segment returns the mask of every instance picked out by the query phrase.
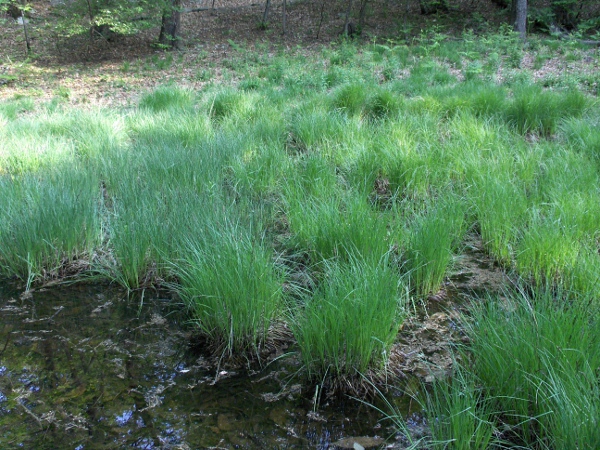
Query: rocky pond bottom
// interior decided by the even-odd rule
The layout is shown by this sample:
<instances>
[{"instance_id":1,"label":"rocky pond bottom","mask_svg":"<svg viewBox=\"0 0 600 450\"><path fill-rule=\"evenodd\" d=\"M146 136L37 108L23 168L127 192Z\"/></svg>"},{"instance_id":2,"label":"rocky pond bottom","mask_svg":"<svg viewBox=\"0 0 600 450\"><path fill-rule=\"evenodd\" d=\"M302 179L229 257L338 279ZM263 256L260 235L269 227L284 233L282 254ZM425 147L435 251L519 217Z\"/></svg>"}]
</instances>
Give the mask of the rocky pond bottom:
<instances>
[{"instance_id":1,"label":"rocky pond bottom","mask_svg":"<svg viewBox=\"0 0 600 450\"><path fill-rule=\"evenodd\" d=\"M137 448L145 449L266 448L353 448L355 437L365 447L381 444L384 439L367 439L363 437L390 437L390 430L378 422L382 415L352 399L321 400L317 409L311 400L315 392L307 392L293 375L299 368L292 358L283 358L258 372L235 372L209 367L205 359L189 350L189 336L184 317L172 306L172 300L158 294L143 301L128 299L123 292L104 286L77 285L43 290L23 295L4 287L0 291L0 448L76 449Z\"/></svg>"},{"instance_id":2,"label":"rocky pond bottom","mask_svg":"<svg viewBox=\"0 0 600 450\"><path fill-rule=\"evenodd\" d=\"M315 398L315 389L306 387L297 375L300 367L297 357L284 355L261 370L243 370L215 369L214 363L190 349L191 333L183 308L165 293L147 291L143 297L129 298L123 291L106 286L83 284L42 289L24 294L6 284L0 284L0 449L102 449L125 448L152 449L283 449L306 448L321 449L373 447L404 448L402 440L376 410L348 397ZM452 364L451 343L464 339L458 325L459 311L465 300L479 298L487 292L501 292L507 281L505 274L480 249L475 241L456 262L455 270L441 292L425 301L421 312L410 316L402 327L396 349L402 356L402 371L417 377L402 380L404 392L414 392L422 383L448 373ZM410 396L391 390L386 395L408 416L416 406ZM425 427L417 415L411 415L409 422L414 437L424 433Z\"/></svg>"}]
</instances>

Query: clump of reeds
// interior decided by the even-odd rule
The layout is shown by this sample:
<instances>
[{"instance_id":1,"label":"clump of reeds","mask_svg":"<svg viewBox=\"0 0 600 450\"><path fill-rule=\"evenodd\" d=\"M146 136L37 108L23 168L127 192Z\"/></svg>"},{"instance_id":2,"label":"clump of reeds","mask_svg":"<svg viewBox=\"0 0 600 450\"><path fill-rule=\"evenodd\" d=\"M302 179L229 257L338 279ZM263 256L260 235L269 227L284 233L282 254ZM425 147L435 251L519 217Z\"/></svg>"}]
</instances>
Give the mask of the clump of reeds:
<instances>
[{"instance_id":1,"label":"clump of reeds","mask_svg":"<svg viewBox=\"0 0 600 450\"><path fill-rule=\"evenodd\" d=\"M140 99L140 107L149 109L155 112L177 109L190 109L193 105L194 99L194 95L192 91L175 86L162 86L146 94Z\"/></svg>"},{"instance_id":2,"label":"clump of reeds","mask_svg":"<svg viewBox=\"0 0 600 450\"><path fill-rule=\"evenodd\" d=\"M189 309L199 330L209 341L215 354L232 356L245 355L258 355L267 342L270 327L279 319L282 311L282 291L283 281L282 274L275 268L272 255L265 247L255 242L244 230L234 228L229 230L206 232L212 236L188 241L184 247L184 255L182 260L173 262L173 273L179 281L177 291Z\"/></svg>"},{"instance_id":3,"label":"clump of reeds","mask_svg":"<svg viewBox=\"0 0 600 450\"><path fill-rule=\"evenodd\" d=\"M518 87L515 91L515 96L506 112L506 118L521 134L536 133L546 136L552 135L557 129L560 119L577 117L582 114L588 104L584 95L578 91L561 92L545 91L538 85L529 84Z\"/></svg>"},{"instance_id":4,"label":"clump of reeds","mask_svg":"<svg viewBox=\"0 0 600 450\"><path fill-rule=\"evenodd\" d=\"M485 249L497 260L508 267L512 266L514 260L519 230L525 219L528 205L525 190L513 181L510 176L505 176L489 174L476 182L477 195L473 197L477 221Z\"/></svg>"},{"instance_id":5,"label":"clump of reeds","mask_svg":"<svg viewBox=\"0 0 600 450\"><path fill-rule=\"evenodd\" d=\"M209 112L212 117L219 120L223 120L227 118L240 119L248 118L255 110L256 104L258 98L256 94L252 92L246 92L230 89L224 89L215 94L212 102L209 106Z\"/></svg>"},{"instance_id":6,"label":"clump of reeds","mask_svg":"<svg viewBox=\"0 0 600 450\"><path fill-rule=\"evenodd\" d=\"M286 200L286 214L291 232L290 245L306 249L312 254L315 261L336 257L347 259L353 251L365 258L380 259L388 250L390 245L388 240L386 223L365 199L353 193L344 195L338 192L329 192L330 196L308 196L302 188L295 188L288 193Z\"/></svg>"},{"instance_id":7,"label":"clump of reeds","mask_svg":"<svg viewBox=\"0 0 600 450\"><path fill-rule=\"evenodd\" d=\"M430 440L427 444L429 448L439 449L474 450L491 448L498 443L497 437L498 433L494 408L494 398L489 396L480 382L473 373L455 363L452 378L436 379L431 387L424 387L424 400L420 399L427 421L430 426Z\"/></svg>"},{"instance_id":8,"label":"clump of reeds","mask_svg":"<svg viewBox=\"0 0 600 450\"><path fill-rule=\"evenodd\" d=\"M91 173L73 168L63 168L54 172L46 173L43 177L31 174L23 175L16 179L0 177L0 212L3 218L0 224L0 270L4 276L17 276L26 281L28 289L34 280L57 276L60 269L71 261L85 256L89 261L89 255L100 242L101 236L99 205L98 179Z\"/></svg>"},{"instance_id":9,"label":"clump of reeds","mask_svg":"<svg viewBox=\"0 0 600 450\"><path fill-rule=\"evenodd\" d=\"M455 195L449 195L416 216L413 223L408 232L407 247L405 254L406 264L412 288L420 295L437 292L440 288L452 260L453 253L457 248L463 237L466 230L465 214L466 210L463 200Z\"/></svg>"},{"instance_id":10,"label":"clump of reeds","mask_svg":"<svg viewBox=\"0 0 600 450\"><path fill-rule=\"evenodd\" d=\"M402 321L407 298L404 284L396 271L383 259L379 264L353 257L344 262L328 261L324 263L324 280L313 294L307 296L305 307L294 316L292 323L293 332L299 346L302 360L306 368L308 378L316 383L325 382L331 384L333 380L358 380L361 373L385 373L390 354L390 348L395 339Z\"/></svg>"},{"instance_id":11,"label":"clump of reeds","mask_svg":"<svg viewBox=\"0 0 600 450\"><path fill-rule=\"evenodd\" d=\"M530 296L523 292L509 294L507 298L490 300L475 307L467 330L471 341L473 370L490 396L494 398L495 410L502 414L501 419L514 427L514 432L525 442L532 445L542 442L561 446L576 442L583 448L594 448L598 443L598 411L600 400L595 370L600 364L600 349L598 338L600 331L597 308L592 298L580 296L566 290L539 288Z\"/></svg>"}]
</instances>

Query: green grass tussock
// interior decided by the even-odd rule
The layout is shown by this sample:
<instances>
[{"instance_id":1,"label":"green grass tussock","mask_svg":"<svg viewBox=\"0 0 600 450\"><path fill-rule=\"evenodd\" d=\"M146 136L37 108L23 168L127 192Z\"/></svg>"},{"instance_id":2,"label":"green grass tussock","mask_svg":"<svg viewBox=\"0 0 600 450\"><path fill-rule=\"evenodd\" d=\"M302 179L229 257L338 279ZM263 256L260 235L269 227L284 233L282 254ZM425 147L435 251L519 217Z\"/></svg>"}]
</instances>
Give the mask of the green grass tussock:
<instances>
[{"instance_id":1,"label":"green grass tussock","mask_svg":"<svg viewBox=\"0 0 600 450\"><path fill-rule=\"evenodd\" d=\"M180 88L176 86L162 86L142 96L140 100L139 104L142 109L148 109L154 112L173 110L184 110L191 109L194 105L194 95L192 91Z\"/></svg>"},{"instance_id":2,"label":"green grass tussock","mask_svg":"<svg viewBox=\"0 0 600 450\"><path fill-rule=\"evenodd\" d=\"M420 400L423 405L428 422L431 428L431 438L428 444L429 448L437 449L476 450L491 448L500 443L496 437L497 432L494 414L494 399L487 396L482 387L480 382L473 373L458 367L453 373L451 379L443 379L435 380L432 387L425 392L425 400Z\"/></svg>"},{"instance_id":3,"label":"green grass tussock","mask_svg":"<svg viewBox=\"0 0 600 450\"><path fill-rule=\"evenodd\" d=\"M242 92L231 89L226 89L220 91L215 94L209 110L211 116L218 120L223 120L229 117L236 119L248 119L255 111L258 98L256 94L252 92Z\"/></svg>"},{"instance_id":4,"label":"green grass tussock","mask_svg":"<svg viewBox=\"0 0 600 450\"><path fill-rule=\"evenodd\" d=\"M35 105L33 99L29 98L20 98L10 101L6 101L0 102L0 119L7 121L12 121L16 119L20 114L35 110Z\"/></svg>"},{"instance_id":5,"label":"green grass tussock","mask_svg":"<svg viewBox=\"0 0 600 450\"><path fill-rule=\"evenodd\" d=\"M100 200L98 189L99 181L93 174L81 169L65 168L58 172L48 174L42 179L32 175L27 175L15 181L4 177L0 179L0 211L3 219L0 224L0 270L4 276L17 276L27 282L28 288L36 279L59 276L59 271L69 265L71 261L83 258L90 260L92 252L100 243L102 231L99 212Z\"/></svg>"},{"instance_id":6,"label":"green grass tussock","mask_svg":"<svg viewBox=\"0 0 600 450\"><path fill-rule=\"evenodd\" d=\"M434 382L423 402L432 434L430 447L479 448L497 445L496 437L540 448L597 447L598 299L600 280L600 104L592 97L594 75L570 72L544 75L558 45L532 39L526 46L508 28L494 34L465 33L459 42L435 28L407 41L389 40L364 44L346 41L318 50L273 49L235 44L220 68L196 68L199 90L168 84L141 94L127 108L96 109L87 104L75 108L77 93L64 88L53 101L19 96L0 105L0 276L20 278L27 289L50 278L94 279L115 282L129 290L163 286L179 293L198 328L218 354L229 357L258 355L268 346L280 320L291 326L310 382L357 380L360 374L390 374L389 355L411 296L428 306L429 296L450 285L452 269L468 232L470 242L483 242L483 249L523 290L479 302L466 324L471 344L463 349L453 379ZM570 48L569 54L582 68L591 51ZM166 58L170 70L181 63Z\"/></svg>"},{"instance_id":7,"label":"green grass tussock","mask_svg":"<svg viewBox=\"0 0 600 450\"><path fill-rule=\"evenodd\" d=\"M324 267L326 281L321 284L315 293L306 299L306 306L296 314L292 321L293 332L300 348L302 360L308 372L308 378L316 382L339 377L357 377L370 371L380 372L384 370L389 357L389 350L396 337L406 305L407 297L403 281L383 258L378 264L354 257L345 262L325 262Z\"/></svg>"},{"instance_id":8,"label":"green grass tussock","mask_svg":"<svg viewBox=\"0 0 600 450\"><path fill-rule=\"evenodd\" d=\"M263 246L253 242L252 237L246 234L243 229L234 228L223 231L213 230L201 239L187 242L185 246L185 257L181 260L173 261L173 272L179 281L178 292L190 310L201 333L207 337L216 350L230 356L256 354L265 346L270 327L281 317L283 276L275 267L271 253Z\"/></svg>"},{"instance_id":9,"label":"green grass tussock","mask_svg":"<svg viewBox=\"0 0 600 450\"><path fill-rule=\"evenodd\" d=\"M473 198L480 233L486 250L500 262L509 267L513 264L519 232L519 228L523 221L526 214L528 204L525 191L509 178L491 174L477 182L475 191L480 194Z\"/></svg>"},{"instance_id":10,"label":"green grass tussock","mask_svg":"<svg viewBox=\"0 0 600 450\"><path fill-rule=\"evenodd\" d=\"M503 420L516 427L520 436L527 442L561 442L560 448L566 448L574 442L582 443L581 448L595 448L588 443L597 443L597 413L600 402L594 370L600 363L600 348L598 341L600 323L597 319L597 309L589 298L574 296L568 291L540 290L530 297L522 293L512 293L505 302L490 301L475 308L468 332L472 340L473 370L495 400L496 410L502 412Z\"/></svg>"},{"instance_id":11,"label":"green grass tussock","mask_svg":"<svg viewBox=\"0 0 600 450\"><path fill-rule=\"evenodd\" d=\"M567 119L580 116L584 111L587 105L586 97L579 91L560 92L544 91L537 85L528 85L519 87L515 90L514 97L506 112L506 120L516 128L519 133L525 134L534 132L544 136L550 136L556 132L561 119Z\"/></svg>"},{"instance_id":12,"label":"green grass tussock","mask_svg":"<svg viewBox=\"0 0 600 450\"><path fill-rule=\"evenodd\" d=\"M313 256L313 262L335 258L348 259L352 254L357 253L363 258L378 261L389 249L390 245L386 223L378 212L374 210L365 198L352 193L345 195L325 190L321 196L310 196L302 189L294 186L286 195L285 201L286 205L285 211L291 233L290 244L293 248L300 248L307 249Z\"/></svg>"},{"instance_id":13,"label":"green grass tussock","mask_svg":"<svg viewBox=\"0 0 600 450\"><path fill-rule=\"evenodd\" d=\"M439 200L416 216L414 222L409 228L405 254L406 263L405 267L408 272L412 288L420 295L425 295L429 293L437 293L451 264L453 255L461 242L466 231L466 208L463 200L455 195L450 195Z\"/></svg>"},{"instance_id":14,"label":"green grass tussock","mask_svg":"<svg viewBox=\"0 0 600 450\"><path fill-rule=\"evenodd\" d=\"M339 87L334 93L331 101L331 105L333 108L351 116L352 115L360 114L362 111L367 99L367 87L362 84L350 84Z\"/></svg>"}]
</instances>

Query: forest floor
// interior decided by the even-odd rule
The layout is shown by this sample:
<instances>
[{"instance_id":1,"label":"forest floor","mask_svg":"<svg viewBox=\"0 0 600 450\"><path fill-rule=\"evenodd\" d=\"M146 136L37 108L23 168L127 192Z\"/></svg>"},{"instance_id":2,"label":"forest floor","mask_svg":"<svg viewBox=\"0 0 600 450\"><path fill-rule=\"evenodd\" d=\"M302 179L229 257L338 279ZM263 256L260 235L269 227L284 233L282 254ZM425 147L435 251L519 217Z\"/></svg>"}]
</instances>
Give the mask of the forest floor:
<instances>
[{"instance_id":1,"label":"forest floor","mask_svg":"<svg viewBox=\"0 0 600 450\"><path fill-rule=\"evenodd\" d=\"M215 9L182 14L181 45L178 51L166 52L154 46L159 30L159 17L155 27L131 36L116 36L109 41L99 37L91 41L87 34L69 38L59 38L55 30L55 19L50 1L32 1L27 26L31 44L31 53L27 57L23 26L9 16L0 16L0 99L28 96L41 103L58 96L74 105L117 106L136 101L141 91L150 90L161 84L174 83L197 90L228 76L225 61L235 59L242 52L258 51L272 53L301 54L310 59L319 57L321 49L341 40L346 18L346 2L337 1L301 0L288 2L286 21L286 35L282 34L282 4L276 1L271 5L267 29L260 26L265 4L247 0L221 1L214 2ZM417 1L401 1L376 0L369 2L362 33L356 37L356 42L404 42L409 44L427 31L450 33L459 36L466 29L485 32L505 21L507 12L490 1L478 2L464 1L447 13L422 16ZM184 3L187 9L205 6L199 1ZM350 20L358 24L358 1Z\"/></svg>"}]
</instances>

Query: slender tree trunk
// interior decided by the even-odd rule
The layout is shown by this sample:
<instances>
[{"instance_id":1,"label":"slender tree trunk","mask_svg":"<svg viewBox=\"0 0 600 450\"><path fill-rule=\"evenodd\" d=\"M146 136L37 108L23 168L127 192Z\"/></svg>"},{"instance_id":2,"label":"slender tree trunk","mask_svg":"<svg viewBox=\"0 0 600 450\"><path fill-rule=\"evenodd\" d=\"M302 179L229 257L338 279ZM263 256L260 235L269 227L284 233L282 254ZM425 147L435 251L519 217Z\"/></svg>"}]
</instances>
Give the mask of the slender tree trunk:
<instances>
[{"instance_id":1,"label":"slender tree trunk","mask_svg":"<svg viewBox=\"0 0 600 450\"><path fill-rule=\"evenodd\" d=\"M361 2L359 14L359 21L358 21L361 32L364 27L365 22L366 10L368 2L368 0L361 0Z\"/></svg>"},{"instance_id":2,"label":"slender tree trunk","mask_svg":"<svg viewBox=\"0 0 600 450\"><path fill-rule=\"evenodd\" d=\"M322 0L320 14L320 19L317 31L316 38L318 41L319 37L321 28L324 17L324 9L326 0Z\"/></svg>"},{"instance_id":3,"label":"slender tree trunk","mask_svg":"<svg viewBox=\"0 0 600 450\"><path fill-rule=\"evenodd\" d=\"M527 12L527 0L513 0L514 23L514 29L519 33L522 40L526 39Z\"/></svg>"},{"instance_id":4,"label":"slender tree trunk","mask_svg":"<svg viewBox=\"0 0 600 450\"><path fill-rule=\"evenodd\" d=\"M286 33L286 17L287 13L286 11L287 1L285 0L283 0L282 22L283 34L285 37Z\"/></svg>"},{"instance_id":5,"label":"slender tree trunk","mask_svg":"<svg viewBox=\"0 0 600 450\"><path fill-rule=\"evenodd\" d=\"M346 12L345 24L344 29L344 36L349 36L350 18L351 11L353 2L353 0L348 0L348 6Z\"/></svg>"},{"instance_id":6,"label":"slender tree trunk","mask_svg":"<svg viewBox=\"0 0 600 450\"><path fill-rule=\"evenodd\" d=\"M95 17L92 6L90 0L87 0L88 13L89 17L90 29L89 28L90 38L90 42L92 42L94 37L95 21Z\"/></svg>"},{"instance_id":7,"label":"slender tree trunk","mask_svg":"<svg viewBox=\"0 0 600 450\"><path fill-rule=\"evenodd\" d=\"M266 0L264 12L263 11L262 24L265 25L266 25L268 20L268 16L270 4L270 0Z\"/></svg>"},{"instance_id":8,"label":"slender tree trunk","mask_svg":"<svg viewBox=\"0 0 600 450\"><path fill-rule=\"evenodd\" d=\"M21 17L23 25L24 35L26 43L26 54L29 55L31 51L31 47L27 29L27 24L26 19L24 13L24 9L21 9Z\"/></svg>"},{"instance_id":9,"label":"slender tree trunk","mask_svg":"<svg viewBox=\"0 0 600 450\"><path fill-rule=\"evenodd\" d=\"M181 0L171 0L171 5L164 11L163 11L161 27L159 38L159 43L171 49L175 49L179 48L180 14L181 16Z\"/></svg>"}]
</instances>

